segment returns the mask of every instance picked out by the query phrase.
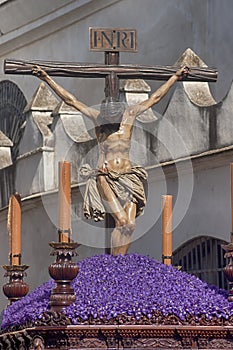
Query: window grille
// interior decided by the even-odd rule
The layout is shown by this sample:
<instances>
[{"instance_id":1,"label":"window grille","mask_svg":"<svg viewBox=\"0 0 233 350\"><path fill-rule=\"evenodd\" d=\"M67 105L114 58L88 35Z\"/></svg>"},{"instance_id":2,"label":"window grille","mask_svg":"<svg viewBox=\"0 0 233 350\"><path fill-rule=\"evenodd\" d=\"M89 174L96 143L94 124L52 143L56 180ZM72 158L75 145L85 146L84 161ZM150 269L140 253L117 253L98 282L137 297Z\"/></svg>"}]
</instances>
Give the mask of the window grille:
<instances>
[{"instance_id":1,"label":"window grille","mask_svg":"<svg viewBox=\"0 0 233 350\"><path fill-rule=\"evenodd\" d=\"M224 252L221 246L223 244L227 244L227 242L223 240L207 236L199 236L183 244L173 252L173 266L181 266L183 271L193 274L202 280L210 284L218 286L220 288L228 289L228 283L224 275L223 268L225 267L226 263L224 256Z\"/></svg>"}]
</instances>

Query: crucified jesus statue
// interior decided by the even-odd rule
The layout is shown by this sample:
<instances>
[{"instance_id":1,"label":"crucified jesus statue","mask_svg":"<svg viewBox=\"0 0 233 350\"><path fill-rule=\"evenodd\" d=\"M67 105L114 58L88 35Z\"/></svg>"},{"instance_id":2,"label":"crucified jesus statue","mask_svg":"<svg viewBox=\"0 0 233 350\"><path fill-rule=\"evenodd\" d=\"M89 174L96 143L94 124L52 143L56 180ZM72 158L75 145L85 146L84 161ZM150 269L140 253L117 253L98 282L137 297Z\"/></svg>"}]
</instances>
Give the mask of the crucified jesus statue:
<instances>
[{"instance_id":1,"label":"crucified jesus statue","mask_svg":"<svg viewBox=\"0 0 233 350\"><path fill-rule=\"evenodd\" d=\"M189 74L189 69L186 65L178 70L146 100L140 103L125 108L123 104L115 100L111 97L107 97L101 104L100 111L81 102L78 99L55 82L38 64L32 68L32 74L48 84L53 91L67 104L79 111L93 122L99 147L99 158L96 170L86 169L81 169L89 174L84 201L84 213L87 218L91 218L97 221L102 220L106 212L110 213L116 222L111 237L111 252L113 255L126 254L130 245L135 227L135 221L136 217L142 214L146 202L145 187L147 179L147 174L144 168L132 164L129 157L133 127L136 117L160 101L174 84Z\"/></svg>"}]
</instances>

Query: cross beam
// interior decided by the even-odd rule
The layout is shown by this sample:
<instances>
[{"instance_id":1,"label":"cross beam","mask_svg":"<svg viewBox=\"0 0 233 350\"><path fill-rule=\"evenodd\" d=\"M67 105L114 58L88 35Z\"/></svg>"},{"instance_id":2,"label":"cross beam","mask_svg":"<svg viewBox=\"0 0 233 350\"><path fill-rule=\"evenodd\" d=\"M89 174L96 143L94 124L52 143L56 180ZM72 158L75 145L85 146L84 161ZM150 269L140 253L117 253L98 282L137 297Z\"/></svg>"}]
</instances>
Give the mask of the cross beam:
<instances>
[{"instance_id":1,"label":"cross beam","mask_svg":"<svg viewBox=\"0 0 233 350\"><path fill-rule=\"evenodd\" d=\"M12 74L31 75L32 66L38 65L47 72L50 76L71 77L98 78L106 78L112 74L116 75L119 79L142 79L144 78L150 80L167 80L181 67L169 66L155 66L133 65L128 64L122 65L112 65L98 64L80 63L52 62L36 60L31 61L25 60L6 59L4 62L4 72L7 74ZM217 71L215 68L203 67L189 67L190 69L189 75L182 78L185 81L216 82L217 78Z\"/></svg>"}]
</instances>

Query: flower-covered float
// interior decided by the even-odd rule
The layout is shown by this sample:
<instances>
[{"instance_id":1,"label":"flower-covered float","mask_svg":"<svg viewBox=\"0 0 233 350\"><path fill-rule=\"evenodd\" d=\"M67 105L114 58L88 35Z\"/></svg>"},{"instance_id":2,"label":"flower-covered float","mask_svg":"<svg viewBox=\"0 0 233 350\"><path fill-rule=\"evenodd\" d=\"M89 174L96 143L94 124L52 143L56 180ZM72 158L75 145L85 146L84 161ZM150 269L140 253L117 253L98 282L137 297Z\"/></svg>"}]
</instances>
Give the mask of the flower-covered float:
<instances>
[{"instance_id":1,"label":"flower-covered float","mask_svg":"<svg viewBox=\"0 0 233 350\"><path fill-rule=\"evenodd\" d=\"M120 348L153 349L169 348L184 349L198 348L203 349L233 348L233 303L228 302L228 296L227 292L210 285L187 273L180 271L174 267L165 265L152 258L135 254L130 254L124 256L100 255L85 259L79 262L79 273L72 283L76 296L76 301L65 309L61 314L50 310L50 299L51 291L55 286L55 282L51 280L36 289L25 297L9 306L4 312L2 319L1 349L89 349L106 348L116 349Z\"/></svg>"}]
</instances>

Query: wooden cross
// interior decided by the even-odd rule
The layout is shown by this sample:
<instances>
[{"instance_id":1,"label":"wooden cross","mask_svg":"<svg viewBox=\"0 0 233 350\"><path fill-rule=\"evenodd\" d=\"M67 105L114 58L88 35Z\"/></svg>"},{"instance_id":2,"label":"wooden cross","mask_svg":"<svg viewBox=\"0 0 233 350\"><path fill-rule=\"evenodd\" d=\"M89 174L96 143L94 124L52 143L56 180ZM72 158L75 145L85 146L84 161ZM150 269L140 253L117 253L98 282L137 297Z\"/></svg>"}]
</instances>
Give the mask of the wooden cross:
<instances>
[{"instance_id":1,"label":"wooden cross","mask_svg":"<svg viewBox=\"0 0 233 350\"><path fill-rule=\"evenodd\" d=\"M110 96L118 100L119 96L119 79L134 79L157 80L167 80L181 67L167 66L155 66L133 65L126 64L121 66L119 63L119 52L124 51L136 51L136 30L111 28L112 29L100 28L90 28L90 49L92 50L105 52L105 64L74 63L60 62L51 62L35 60L31 61L24 60L6 59L4 62L4 72L7 74L24 74L31 75L33 66L38 65L52 76L95 78L105 78L105 97ZM188 76L183 77L183 80L192 81L216 82L217 78L217 72L215 68L201 67L189 67L190 69Z\"/></svg>"}]
</instances>

